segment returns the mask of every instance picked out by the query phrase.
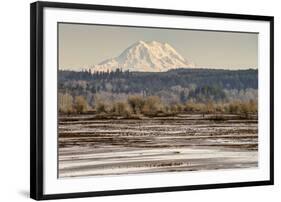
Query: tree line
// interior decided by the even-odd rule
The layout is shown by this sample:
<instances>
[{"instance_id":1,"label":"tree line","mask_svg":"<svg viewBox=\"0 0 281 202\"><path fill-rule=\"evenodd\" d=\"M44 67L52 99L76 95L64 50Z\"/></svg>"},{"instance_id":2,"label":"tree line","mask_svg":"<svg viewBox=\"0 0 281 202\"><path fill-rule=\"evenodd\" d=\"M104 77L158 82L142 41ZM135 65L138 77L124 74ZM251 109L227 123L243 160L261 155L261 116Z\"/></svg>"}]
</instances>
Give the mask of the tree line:
<instances>
[{"instance_id":1,"label":"tree line","mask_svg":"<svg viewBox=\"0 0 281 202\"><path fill-rule=\"evenodd\" d=\"M216 88L227 89L236 89L240 90L249 88L256 89L258 88L258 70L251 69L245 70L227 70L205 69L177 69L164 72L136 72L122 71L120 68L115 71L102 72L80 71L82 72L67 71L59 71L58 80L59 88L64 89L68 88L73 91L76 90L84 90L94 93L102 91L110 91L114 93L133 93L144 92L148 95L152 95L156 92L170 88L173 86L180 86L184 88L191 88L195 86L199 88L206 86L215 86ZM83 89L78 85L74 85L79 81L85 81L86 85Z\"/></svg>"},{"instance_id":2,"label":"tree line","mask_svg":"<svg viewBox=\"0 0 281 202\"><path fill-rule=\"evenodd\" d=\"M109 116L120 116L128 118L143 116L155 117L156 116L167 116L180 114L184 113L217 114L233 114L240 115L246 118L251 114L257 114L257 102L253 100L246 101L220 102L214 102L211 100L204 102L193 102L179 103L167 104L162 101L158 96L149 96L145 97L139 96L129 96L127 100L121 101L117 101L107 102L98 98L94 104L88 103L84 96L73 96L67 93L59 93L59 112L67 114L76 113L94 113L98 115Z\"/></svg>"}]
</instances>

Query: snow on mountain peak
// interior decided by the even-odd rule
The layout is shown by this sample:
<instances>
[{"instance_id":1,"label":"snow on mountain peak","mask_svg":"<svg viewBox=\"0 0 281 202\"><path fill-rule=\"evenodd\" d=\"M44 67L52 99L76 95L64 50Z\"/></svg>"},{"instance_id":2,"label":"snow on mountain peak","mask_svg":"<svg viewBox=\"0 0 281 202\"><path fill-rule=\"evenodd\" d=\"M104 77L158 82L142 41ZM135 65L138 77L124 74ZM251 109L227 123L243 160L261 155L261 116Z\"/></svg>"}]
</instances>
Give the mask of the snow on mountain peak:
<instances>
[{"instance_id":1,"label":"snow on mountain peak","mask_svg":"<svg viewBox=\"0 0 281 202\"><path fill-rule=\"evenodd\" d=\"M93 70L98 71L113 71L119 68L125 70L147 72L162 72L167 71L171 69L192 67L194 66L181 56L172 46L167 43L163 43L155 41L143 42L145 41L140 40L130 46L126 49L117 57L106 60L93 67Z\"/></svg>"}]
</instances>

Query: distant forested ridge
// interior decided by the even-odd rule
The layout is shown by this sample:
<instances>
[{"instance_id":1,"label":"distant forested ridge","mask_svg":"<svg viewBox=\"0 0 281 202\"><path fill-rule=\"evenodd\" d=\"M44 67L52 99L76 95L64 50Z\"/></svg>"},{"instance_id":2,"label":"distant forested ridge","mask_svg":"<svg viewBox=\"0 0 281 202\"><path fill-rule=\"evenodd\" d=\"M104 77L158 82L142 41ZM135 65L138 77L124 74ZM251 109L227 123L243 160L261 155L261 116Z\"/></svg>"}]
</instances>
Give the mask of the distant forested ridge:
<instances>
[{"instance_id":1,"label":"distant forested ridge","mask_svg":"<svg viewBox=\"0 0 281 202\"><path fill-rule=\"evenodd\" d=\"M88 103L94 103L95 99L112 101L126 99L132 95L136 95L145 97L150 96L157 96L166 103L185 103L189 101L198 102L240 100L257 100L258 90L258 70L253 69L241 70L202 69L177 69L164 72L134 72L124 71L118 69L113 72L99 72L83 71L79 72L71 71L58 71L58 90L60 94L68 94L74 97L79 96L85 97Z\"/></svg>"},{"instance_id":2,"label":"distant forested ridge","mask_svg":"<svg viewBox=\"0 0 281 202\"><path fill-rule=\"evenodd\" d=\"M225 70L203 69L180 69L163 72L131 72L127 71L123 72L118 69L114 72L97 72L85 71L81 72L69 71L59 71L59 87L64 87L65 82L74 81L86 81L92 91L108 91L107 85L111 85L110 91L115 92L126 92L124 93L135 92L133 93L144 91L153 92L167 89L174 86L180 86L184 88L187 88L191 86L201 87L206 86L215 86L226 89L238 89L238 90L250 88L257 89L258 87L258 71L253 69L243 70Z\"/></svg>"}]
</instances>

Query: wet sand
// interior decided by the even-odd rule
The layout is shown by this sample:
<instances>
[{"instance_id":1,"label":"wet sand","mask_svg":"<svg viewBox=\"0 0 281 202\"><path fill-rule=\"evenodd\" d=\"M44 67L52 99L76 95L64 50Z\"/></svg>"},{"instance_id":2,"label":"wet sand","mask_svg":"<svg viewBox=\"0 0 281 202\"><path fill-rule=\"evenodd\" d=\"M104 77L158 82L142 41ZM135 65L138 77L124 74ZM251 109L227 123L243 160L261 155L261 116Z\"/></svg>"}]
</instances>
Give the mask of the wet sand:
<instances>
[{"instance_id":1,"label":"wet sand","mask_svg":"<svg viewBox=\"0 0 281 202\"><path fill-rule=\"evenodd\" d=\"M229 169L242 168L252 168L258 166L258 142L257 121L255 117L250 120L244 120L232 115L224 115L223 120L217 120L213 119L214 115L183 115L175 117L169 117L134 119L109 119L99 120L93 115L60 115L59 120L59 177L89 176L164 172L194 171L203 170Z\"/></svg>"}]
</instances>

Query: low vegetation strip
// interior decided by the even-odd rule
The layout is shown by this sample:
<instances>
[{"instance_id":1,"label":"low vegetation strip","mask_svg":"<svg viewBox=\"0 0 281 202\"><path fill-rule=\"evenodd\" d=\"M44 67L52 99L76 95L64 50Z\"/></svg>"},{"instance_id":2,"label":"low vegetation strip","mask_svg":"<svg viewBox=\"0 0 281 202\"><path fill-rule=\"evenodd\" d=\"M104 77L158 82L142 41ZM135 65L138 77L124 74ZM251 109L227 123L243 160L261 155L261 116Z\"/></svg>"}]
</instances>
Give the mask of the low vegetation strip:
<instances>
[{"instance_id":1,"label":"low vegetation strip","mask_svg":"<svg viewBox=\"0 0 281 202\"><path fill-rule=\"evenodd\" d=\"M239 118L250 118L257 113L257 103L253 100L241 102L241 101L228 102L216 103L210 101L203 103L188 102L184 104L177 103L171 104L164 104L159 97L155 96L142 97L140 96L129 96L127 100L122 102L117 102L113 101L109 103L104 101L97 101L92 108L83 96L77 96L73 99L71 95L67 94L63 94L65 95L60 95L59 112L65 114L70 114L93 113L97 115L91 118L99 119L112 118L119 116L124 118L128 118L155 117L166 117L178 115L183 113L192 114L202 114L203 116L209 114L216 114L208 118L215 120L223 120L229 118L226 116L222 116L219 114L226 114L239 115ZM73 120L77 120L74 116ZM81 120L87 119L86 117Z\"/></svg>"}]
</instances>

